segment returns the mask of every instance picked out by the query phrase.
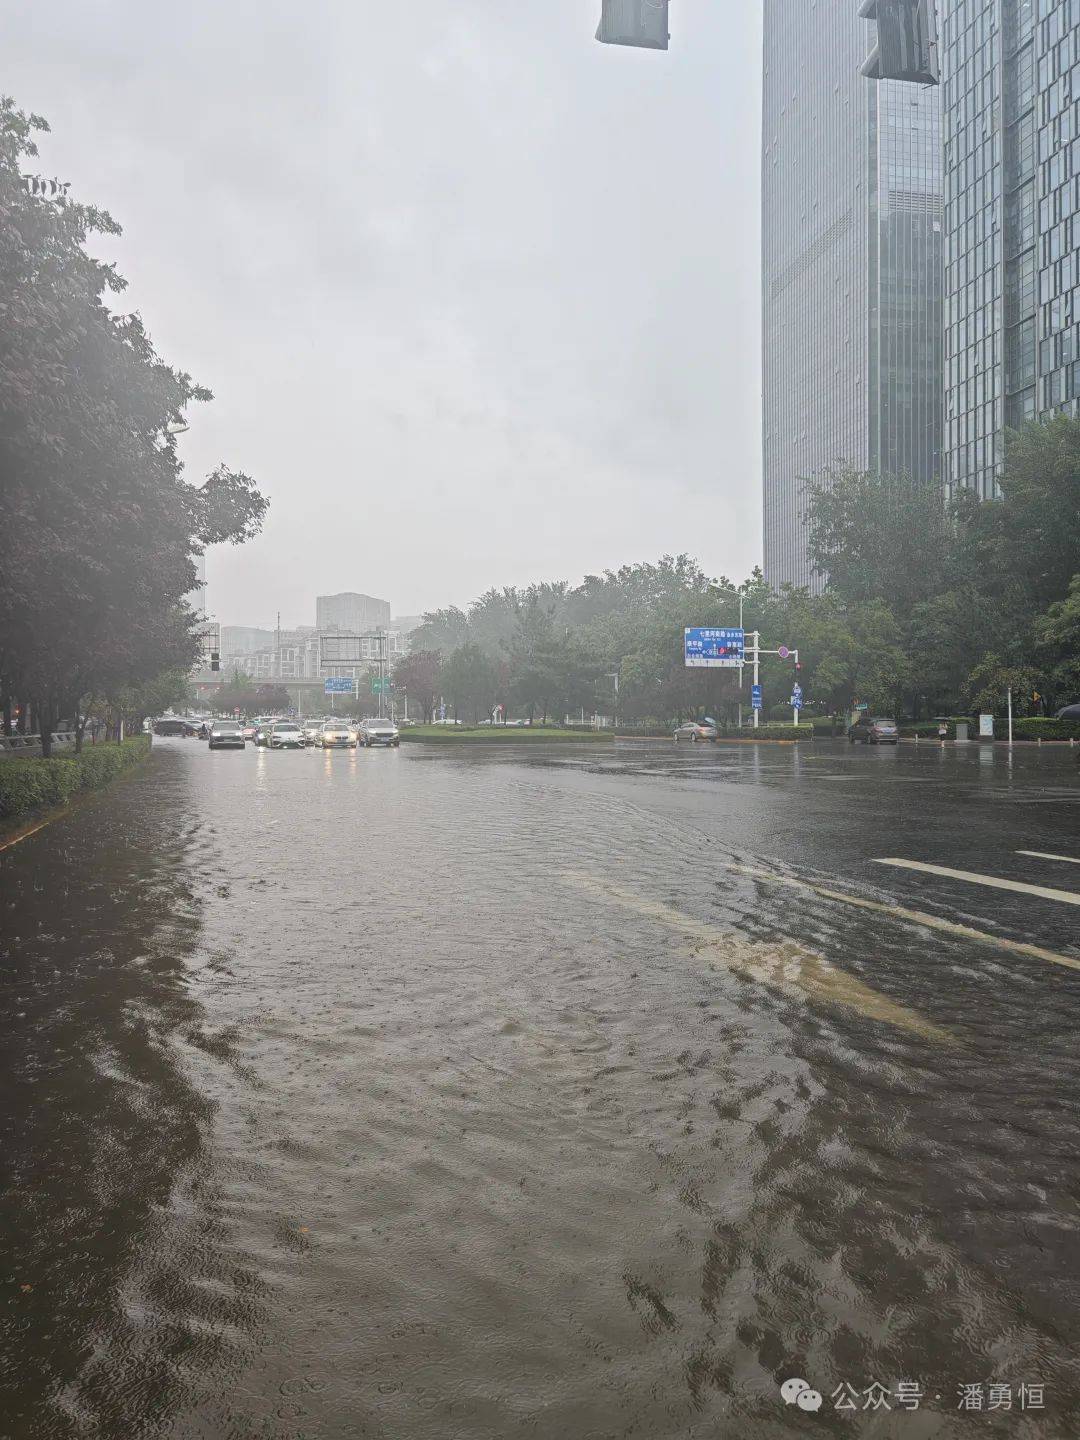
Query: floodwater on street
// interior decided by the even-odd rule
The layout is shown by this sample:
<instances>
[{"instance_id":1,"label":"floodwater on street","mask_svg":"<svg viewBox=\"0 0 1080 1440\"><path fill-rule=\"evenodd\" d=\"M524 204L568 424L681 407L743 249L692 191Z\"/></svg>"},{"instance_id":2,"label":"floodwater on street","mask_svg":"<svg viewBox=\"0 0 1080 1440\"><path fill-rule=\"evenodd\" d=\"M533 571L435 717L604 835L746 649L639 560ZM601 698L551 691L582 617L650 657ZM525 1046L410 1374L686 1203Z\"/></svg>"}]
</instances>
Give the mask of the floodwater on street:
<instances>
[{"instance_id":1,"label":"floodwater on street","mask_svg":"<svg viewBox=\"0 0 1080 1440\"><path fill-rule=\"evenodd\" d=\"M1080 1433L1080 909L1080 777L1070 748L624 745L404 746L398 751L211 752L194 740L158 740L147 766L0 855L4 923L0 968L0 1436L46 1440L266 1440L744 1437L803 1435L1067 1437ZM785 1403L780 1384L796 1376L823 1397L818 1411Z\"/></svg>"}]
</instances>

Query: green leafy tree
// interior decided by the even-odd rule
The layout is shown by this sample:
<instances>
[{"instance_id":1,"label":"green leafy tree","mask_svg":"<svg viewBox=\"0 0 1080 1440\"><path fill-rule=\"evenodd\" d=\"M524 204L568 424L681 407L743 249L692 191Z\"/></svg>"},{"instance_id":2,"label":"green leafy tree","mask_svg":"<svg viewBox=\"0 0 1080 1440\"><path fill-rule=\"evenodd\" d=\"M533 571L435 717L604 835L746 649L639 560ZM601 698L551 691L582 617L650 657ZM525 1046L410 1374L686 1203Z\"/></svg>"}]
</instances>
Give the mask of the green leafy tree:
<instances>
[{"instance_id":1,"label":"green leafy tree","mask_svg":"<svg viewBox=\"0 0 1080 1440\"><path fill-rule=\"evenodd\" d=\"M495 680L493 665L480 646L472 642L467 642L452 651L443 661L440 672L440 685L442 693L452 704L456 718L471 717L473 725L492 708Z\"/></svg>"},{"instance_id":2,"label":"green leafy tree","mask_svg":"<svg viewBox=\"0 0 1080 1440\"><path fill-rule=\"evenodd\" d=\"M915 481L907 476L893 476L847 470L830 470L805 484L808 553L816 573L827 577L829 589L847 605L856 606L883 600L905 622L915 605L949 587L954 577L956 530L954 517L945 505L940 487Z\"/></svg>"},{"instance_id":3,"label":"green leafy tree","mask_svg":"<svg viewBox=\"0 0 1080 1440\"><path fill-rule=\"evenodd\" d=\"M105 302L125 286L114 267L89 255L85 245L92 234L118 234L118 225L103 211L65 198L45 199L27 193L20 166L37 153L34 135L48 129L41 117L25 115L4 98L0 106L0 289L4 305L0 337L0 475L5 523L0 529L0 633L4 635L0 692L32 701L47 752L49 735L62 709L74 714L88 697L120 694L151 680L167 668L187 670L197 653L196 618L182 600L195 582L194 559L207 544L244 540L260 527L266 504L247 477L220 466L201 488L186 483L169 428L192 402L211 399L209 392L159 360L137 315L116 314Z\"/></svg>"},{"instance_id":4,"label":"green leafy tree","mask_svg":"<svg viewBox=\"0 0 1080 1440\"><path fill-rule=\"evenodd\" d=\"M1041 423L1031 422L1007 436L1005 464L1000 481L1002 500L991 512L998 522L993 531L998 551L997 570L1023 582L1035 610L1040 611L1065 597L1080 565L1080 420L1059 414Z\"/></svg>"},{"instance_id":5,"label":"green leafy tree","mask_svg":"<svg viewBox=\"0 0 1080 1440\"><path fill-rule=\"evenodd\" d=\"M393 679L396 693L407 695L409 704L421 713L426 724L432 719L438 693L442 659L438 652L413 649L394 666Z\"/></svg>"},{"instance_id":6,"label":"green leafy tree","mask_svg":"<svg viewBox=\"0 0 1080 1440\"><path fill-rule=\"evenodd\" d=\"M1071 703L1080 702L1080 572L1073 577L1066 597L1053 603L1035 622L1034 631L1036 652L1045 675L1045 689L1052 709Z\"/></svg>"}]
</instances>

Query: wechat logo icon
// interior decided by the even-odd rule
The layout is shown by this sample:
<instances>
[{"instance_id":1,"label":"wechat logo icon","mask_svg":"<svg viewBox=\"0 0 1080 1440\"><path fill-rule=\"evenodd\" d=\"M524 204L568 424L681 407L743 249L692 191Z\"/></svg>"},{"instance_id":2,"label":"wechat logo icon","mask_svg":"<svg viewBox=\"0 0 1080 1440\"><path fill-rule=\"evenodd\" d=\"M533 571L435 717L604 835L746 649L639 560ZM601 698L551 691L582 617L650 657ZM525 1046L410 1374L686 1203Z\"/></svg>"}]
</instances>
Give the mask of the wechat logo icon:
<instances>
[{"instance_id":1,"label":"wechat logo icon","mask_svg":"<svg viewBox=\"0 0 1080 1440\"><path fill-rule=\"evenodd\" d=\"M795 1404L804 1411L815 1412L819 1410L822 1404L822 1397L820 1393L809 1386L808 1382L800 1378L793 1377L784 1381L780 1387L782 1399L787 1405Z\"/></svg>"}]
</instances>

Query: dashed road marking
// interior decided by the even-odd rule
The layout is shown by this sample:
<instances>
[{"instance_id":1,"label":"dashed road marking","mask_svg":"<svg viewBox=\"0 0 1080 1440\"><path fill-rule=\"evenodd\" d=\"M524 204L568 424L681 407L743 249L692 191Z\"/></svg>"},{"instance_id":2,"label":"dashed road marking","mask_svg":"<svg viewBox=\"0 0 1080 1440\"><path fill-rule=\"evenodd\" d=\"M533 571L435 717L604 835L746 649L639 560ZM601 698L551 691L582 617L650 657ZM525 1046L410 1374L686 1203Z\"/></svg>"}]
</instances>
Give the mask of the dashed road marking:
<instances>
[{"instance_id":1,"label":"dashed road marking","mask_svg":"<svg viewBox=\"0 0 1080 1440\"><path fill-rule=\"evenodd\" d=\"M883 1021L937 1043L955 1043L956 1037L909 1008L893 1001L820 955L783 936L772 942L751 939L737 930L723 931L665 904L586 875L565 874L564 882L597 898L612 902L694 939L711 958L715 968L725 968L745 978L789 992L798 991L810 999L851 1009L866 1017Z\"/></svg>"},{"instance_id":2,"label":"dashed road marking","mask_svg":"<svg viewBox=\"0 0 1080 1440\"><path fill-rule=\"evenodd\" d=\"M1080 906L1080 893L1066 891L948 867L895 857L873 858L873 863L898 867L958 880L991 888L1030 895L1062 903Z\"/></svg>"},{"instance_id":3,"label":"dashed road marking","mask_svg":"<svg viewBox=\"0 0 1080 1440\"><path fill-rule=\"evenodd\" d=\"M800 880L794 877L753 867L732 864L727 869L756 879L814 893L822 897L904 920L913 924L1049 962L1080 971L1080 959L1052 951L1046 948L977 930L972 927L937 916L893 904L875 901Z\"/></svg>"},{"instance_id":4,"label":"dashed road marking","mask_svg":"<svg viewBox=\"0 0 1080 1440\"><path fill-rule=\"evenodd\" d=\"M1051 861L1055 861L1076 864L1080 864L1080 857L1060 855L1046 852L1039 852L1031 850L1017 850L1017 854Z\"/></svg>"}]
</instances>

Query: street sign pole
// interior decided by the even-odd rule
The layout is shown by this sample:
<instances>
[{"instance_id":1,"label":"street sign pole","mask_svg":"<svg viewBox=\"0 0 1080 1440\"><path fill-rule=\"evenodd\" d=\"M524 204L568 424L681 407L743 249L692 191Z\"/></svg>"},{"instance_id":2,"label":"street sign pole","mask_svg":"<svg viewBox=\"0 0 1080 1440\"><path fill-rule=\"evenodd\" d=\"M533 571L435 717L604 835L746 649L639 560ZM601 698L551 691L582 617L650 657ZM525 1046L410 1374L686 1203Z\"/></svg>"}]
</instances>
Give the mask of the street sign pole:
<instances>
[{"instance_id":1,"label":"street sign pole","mask_svg":"<svg viewBox=\"0 0 1080 1440\"><path fill-rule=\"evenodd\" d=\"M743 724L742 707L742 696L744 676L745 661L745 657L739 668L738 725L740 732ZM740 593L739 602L739 626L740 630L744 630L743 619L744 598Z\"/></svg>"},{"instance_id":2,"label":"street sign pole","mask_svg":"<svg viewBox=\"0 0 1080 1440\"><path fill-rule=\"evenodd\" d=\"M753 684L760 694L759 686L760 682L759 672L760 656L760 634L756 629L753 633ZM756 730L759 726L760 714L760 707L754 709L753 716L753 725Z\"/></svg>"}]
</instances>

